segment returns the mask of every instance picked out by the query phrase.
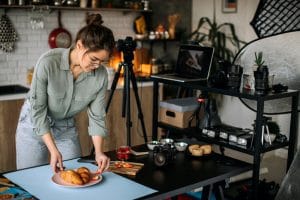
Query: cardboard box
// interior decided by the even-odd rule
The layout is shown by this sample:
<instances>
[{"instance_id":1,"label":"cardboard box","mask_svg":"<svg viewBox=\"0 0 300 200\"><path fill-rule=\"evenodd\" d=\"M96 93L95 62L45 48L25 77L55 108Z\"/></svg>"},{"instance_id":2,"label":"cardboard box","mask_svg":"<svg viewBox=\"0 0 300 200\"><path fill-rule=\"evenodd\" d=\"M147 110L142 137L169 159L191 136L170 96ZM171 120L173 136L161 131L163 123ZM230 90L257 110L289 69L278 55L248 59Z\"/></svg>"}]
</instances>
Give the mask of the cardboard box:
<instances>
[{"instance_id":1,"label":"cardboard box","mask_svg":"<svg viewBox=\"0 0 300 200\"><path fill-rule=\"evenodd\" d=\"M159 105L160 105L159 116L160 116L159 120L164 123L166 123L179 128L188 128L189 124L189 120L192 116L194 112L198 107L198 105L197 98L193 97L188 98L172 99L164 101L161 101ZM196 125L196 123L195 118L194 118L191 124L192 127Z\"/></svg>"}]
</instances>

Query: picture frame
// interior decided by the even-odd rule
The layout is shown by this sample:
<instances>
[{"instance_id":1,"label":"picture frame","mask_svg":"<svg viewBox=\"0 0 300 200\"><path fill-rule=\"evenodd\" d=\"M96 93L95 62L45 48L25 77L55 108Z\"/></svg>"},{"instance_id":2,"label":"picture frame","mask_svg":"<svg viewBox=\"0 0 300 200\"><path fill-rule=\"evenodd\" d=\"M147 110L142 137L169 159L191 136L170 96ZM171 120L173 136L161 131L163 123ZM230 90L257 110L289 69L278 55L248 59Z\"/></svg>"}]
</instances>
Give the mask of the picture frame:
<instances>
[{"instance_id":1,"label":"picture frame","mask_svg":"<svg viewBox=\"0 0 300 200\"><path fill-rule=\"evenodd\" d=\"M238 0L222 0L222 12L225 13L235 13L237 12Z\"/></svg>"}]
</instances>

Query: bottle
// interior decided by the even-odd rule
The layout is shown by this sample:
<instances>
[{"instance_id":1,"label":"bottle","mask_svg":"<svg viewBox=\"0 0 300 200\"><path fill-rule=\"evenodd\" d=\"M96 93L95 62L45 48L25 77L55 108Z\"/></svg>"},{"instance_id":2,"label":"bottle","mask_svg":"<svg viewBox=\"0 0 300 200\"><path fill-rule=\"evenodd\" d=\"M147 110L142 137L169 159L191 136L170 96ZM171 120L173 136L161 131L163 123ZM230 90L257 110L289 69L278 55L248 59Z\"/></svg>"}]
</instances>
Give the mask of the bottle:
<instances>
[{"instance_id":1,"label":"bottle","mask_svg":"<svg viewBox=\"0 0 300 200\"><path fill-rule=\"evenodd\" d=\"M100 0L92 0L91 5L92 8L96 8L100 7Z\"/></svg>"},{"instance_id":2,"label":"bottle","mask_svg":"<svg viewBox=\"0 0 300 200\"><path fill-rule=\"evenodd\" d=\"M159 67L157 63L157 59L156 58L152 58L151 61L151 74L154 74L152 75L157 74L159 73Z\"/></svg>"},{"instance_id":3,"label":"bottle","mask_svg":"<svg viewBox=\"0 0 300 200\"><path fill-rule=\"evenodd\" d=\"M19 0L18 3L18 5L22 6L25 5L25 0Z\"/></svg>"}]
</instances>

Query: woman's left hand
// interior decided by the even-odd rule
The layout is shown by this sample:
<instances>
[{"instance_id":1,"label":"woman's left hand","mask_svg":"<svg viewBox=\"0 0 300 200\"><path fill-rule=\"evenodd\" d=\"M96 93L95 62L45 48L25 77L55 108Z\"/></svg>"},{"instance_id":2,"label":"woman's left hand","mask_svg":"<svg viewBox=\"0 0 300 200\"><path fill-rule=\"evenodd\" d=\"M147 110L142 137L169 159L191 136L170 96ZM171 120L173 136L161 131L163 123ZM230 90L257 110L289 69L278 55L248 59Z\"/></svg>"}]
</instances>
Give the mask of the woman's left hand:
<instances>
[{"instance_id":1,"label":"woman's left hand","mask_svg":"<svg viewBox=\"0 0 300 200\"><path fill-rule=\"evenodd\" d=\"M104 153L100 152L101 153L96 153L95 157L96 163L97 161L98 168L97 173L101 173L100 174L107 170L109 166L110 162L110 158L107 157Z\"/></svg>"}]
</instances>

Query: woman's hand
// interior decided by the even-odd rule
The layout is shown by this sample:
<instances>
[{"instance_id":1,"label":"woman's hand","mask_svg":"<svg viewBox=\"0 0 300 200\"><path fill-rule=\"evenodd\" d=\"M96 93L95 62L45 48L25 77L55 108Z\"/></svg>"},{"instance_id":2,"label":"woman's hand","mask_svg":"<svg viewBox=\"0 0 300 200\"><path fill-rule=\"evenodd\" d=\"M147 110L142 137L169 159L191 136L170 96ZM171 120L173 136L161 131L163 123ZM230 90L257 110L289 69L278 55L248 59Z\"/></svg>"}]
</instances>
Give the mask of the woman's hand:
<instances>
[{"instance_id":1,"label":"woman's hand","mask_svg":"<svg viewBox=\"0 0 300 200\"><path fill-rule=\"evenodd\" d=\"M52 137L51 133L47 133L43 135L42 138L48 149L50 153L50 165L54 173L56 173L62 170L63 170L62 156L60 152L58 150L56 146Z\"/></svg>"},{"instance_id":2,"label":"woman's hand","mask_svg":"<svg viewBox=\"0 0 300 200\"><path fill-rule=\"evenodd\" d=\"M101 149L103 141L103 139L102 137L98 135L94 135L93 137L92 135L92 140L94 145L95 151L95 159L97 163L98 167L97 173L102 173L106 170L108 169L110 163L110 159L103 153Z\"/></svg>"},{"instance_id":3,"label":"woman's hand","mask_svg":"<svg viewBox=\"0 0 300 200\"><path fill-rule=\"evenodd\" d=\"M56 151L50 152L50 165L54 173L56 173L63 170L64 169L62 160L62 156L60 152L57 149Z\"/></svg>"},{"instance_id":4,"label":"woman's hand","mask_svg":"<svg viewBox=\"0 0 300 200\"><path fill-rule=\"evenodd\" d=\"M109 158L102 152L97 153L95 155L95 159L97 163L98 167L97 173L101 173L100 174L107 170L109 166L110 162L110 158Z\"/></svg>"}]
</instances>

